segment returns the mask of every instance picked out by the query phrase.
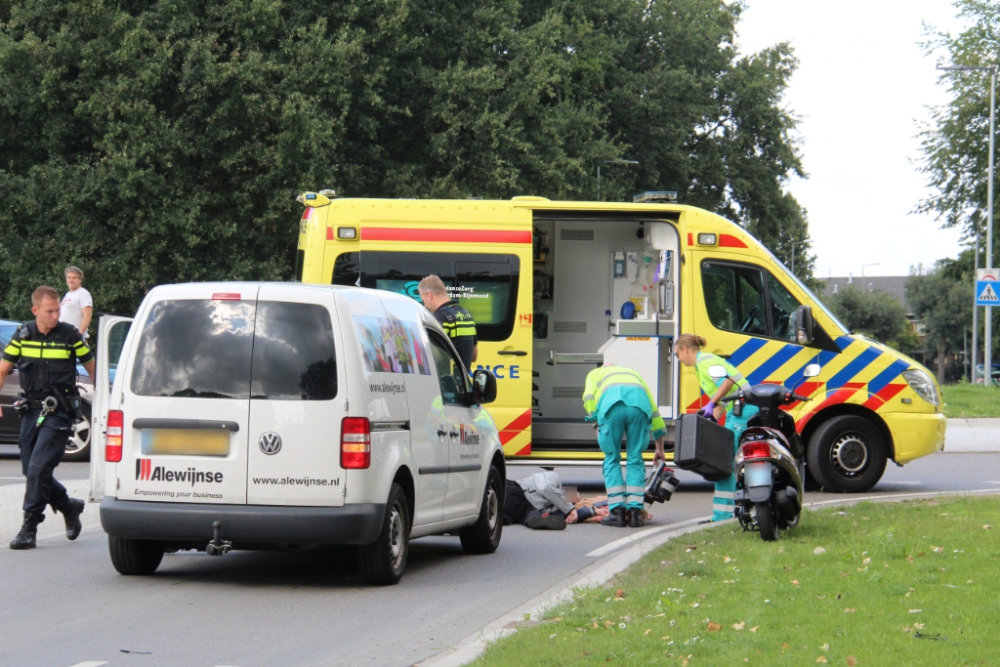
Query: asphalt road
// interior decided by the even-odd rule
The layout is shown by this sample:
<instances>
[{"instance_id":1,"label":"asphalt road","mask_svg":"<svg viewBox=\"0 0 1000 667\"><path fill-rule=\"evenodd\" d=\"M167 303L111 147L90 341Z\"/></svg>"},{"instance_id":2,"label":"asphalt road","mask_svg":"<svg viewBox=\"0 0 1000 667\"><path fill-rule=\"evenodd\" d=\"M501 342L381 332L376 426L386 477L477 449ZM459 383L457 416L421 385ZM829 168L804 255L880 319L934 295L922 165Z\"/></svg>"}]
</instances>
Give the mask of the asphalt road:
<instances>
[{"instance_id":1,"label":"asphalt road","mask_svg":"<svg viewBox=\"0 0 1000 667\"><path fill-rule=\"evenodd\" d=\"M75 544L57 536L43 539L35 551L15 552L0 547L0 664L64 667L240 666L411 665L456 642L596 561L590 552L633 531L586 524L558 532L531 531L519 526L505 528L501 549L491 556L466 556L455 537L426 538L414 541L407 571L399 586L373 589L360 583L350 550L302 553L232 553L219 559L201 555L167 555L157 574L146 578L122 577L112 570L103 533L95 523L96 507L90 504L85 515L88 526ZM875 495L1000 488L1000 454L936 454L901 468L890 466ZM669 504L654 506L654 526L709 514L712 487L691 474L681 473L682 487ZM593 487L601 481L597 468L566 468L558 470L566 483ZM0 487L19 483L19 462L0 448ZM87 478L86 464L62 464L56 474L62 480ZM829 494L807 493L807 503L830 498ZM513 478L529 474L533 469L513 468Z\"/></svg>"}]
</instances>

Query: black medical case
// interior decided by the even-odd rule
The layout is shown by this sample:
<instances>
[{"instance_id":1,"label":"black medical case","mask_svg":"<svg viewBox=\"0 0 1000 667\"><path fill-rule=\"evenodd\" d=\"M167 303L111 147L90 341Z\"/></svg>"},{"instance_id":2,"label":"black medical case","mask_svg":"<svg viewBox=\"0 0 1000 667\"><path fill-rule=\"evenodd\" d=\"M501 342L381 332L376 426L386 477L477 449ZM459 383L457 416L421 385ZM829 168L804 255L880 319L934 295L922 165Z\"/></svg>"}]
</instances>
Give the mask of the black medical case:
<instances>
[{"instance_id":1,"label":"black medical case","mask_svg":"<svg viewBox=\"0 0 1000 667\"><path fill-rule=\"evenodd\" d=\"M709 481L719 481L731 475L733 470L734 448L734 436L733 432L711 420L696 414L684 414L677 420L675 444L674 463L676 467L696 473Z\"/></svg>"}]
</instances>

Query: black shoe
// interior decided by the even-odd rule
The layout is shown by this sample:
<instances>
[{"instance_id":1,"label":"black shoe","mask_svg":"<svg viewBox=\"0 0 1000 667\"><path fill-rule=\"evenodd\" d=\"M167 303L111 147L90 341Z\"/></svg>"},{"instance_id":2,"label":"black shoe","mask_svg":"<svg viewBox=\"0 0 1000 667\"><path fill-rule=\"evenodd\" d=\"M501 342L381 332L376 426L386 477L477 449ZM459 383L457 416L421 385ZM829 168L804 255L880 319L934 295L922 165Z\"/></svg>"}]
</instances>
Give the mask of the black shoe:
<instances>
[{"instance_id":1,"label":"black shoe","mask_svg":"<svg viewBox=\"0 0 1000 667\"><path fill-rule=\"evenodd\" d=\"M628 525L633 528L642 527L646 524L646 519L644 515L644 511L640 509L630 509L628 515Z\"/></svg>"},{"instance_id":2,"label":"black shoe","mask_svg":"<svg viewBox=\"0 0 1000 667\"><path fill-rule=\"evenodd\" d=\"M538 514L528 517L526 521L526 526L533 529L562 530L566 529L566 522L562 517L553 514L545 515Z\"/></svg>"},{"instance_id":3,"label":"black shoe","mask_svg":"<svg viewBox=\"0 0 1000 667\"><path fill-rule=\"evenodd\" d=\"M616 527L626 527L626 515L624 507L617 507L609 511L609 515L603 518L601 522L604 525Z\"/></svg>"},{"instance_id":4,"label":"black shoe","mask_svg":"<svg viewBox=\"0 0 1000 667\"><path fill-rule=\"evenodd\" d=\"M86 504L83 500L74 498L68 498L58 506L53 509L63 514L66 527L66 535L68 539L72 541L76 539L82 530L82 523L79 518L85 509Z\"/></svg>"},{"instance_id":5,"label":"black shoe","mask_svg":"<svg viewBox=\"0 0 1000 667\"><path fill-rule=\"evenodd\" d=\"M15 550L22 550L36 548L37 525L44 521L44 515L39 513L29 512L25 512L23 524L19 533L9 544L10 549Z\"/></svg>"}]
</instances>

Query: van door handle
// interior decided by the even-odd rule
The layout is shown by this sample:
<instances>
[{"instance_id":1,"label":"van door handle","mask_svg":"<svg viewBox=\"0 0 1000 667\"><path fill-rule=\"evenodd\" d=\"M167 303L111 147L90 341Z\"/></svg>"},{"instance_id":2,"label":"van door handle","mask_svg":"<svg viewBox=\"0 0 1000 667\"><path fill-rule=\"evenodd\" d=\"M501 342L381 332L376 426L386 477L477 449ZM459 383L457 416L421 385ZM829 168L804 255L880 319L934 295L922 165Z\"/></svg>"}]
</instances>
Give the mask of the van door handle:
<instances>
[{"instance_id":1,"label":"van door handle","mask_svg":"<svg viewBox=\"0 0 1000 667\"><path fill-rule=\"evenodd\" d=\"M443 437L449 434L445 431L439 430L437 430L437 434L439 437Z\"/></svg>"},{"instance_id":2,"label":"van door handle","mask_svg":"<svg viewBox=\"0 0 1000 667\"><path fill-rule=\"evenodd\" d=\"M504 356L527 356L528 353L526 351L516 350L501 350L496 353Z\"/></svg>"},{"instance_id":3,"label":"van door handle","mask_svg":"<svg viewBox=\"0 0 1000 667\"><path fill-rule=\"evenodd\" d=\"M458 437L460 433L452 431L449 435L453 438Z\"/></svg>"}]
</instances>

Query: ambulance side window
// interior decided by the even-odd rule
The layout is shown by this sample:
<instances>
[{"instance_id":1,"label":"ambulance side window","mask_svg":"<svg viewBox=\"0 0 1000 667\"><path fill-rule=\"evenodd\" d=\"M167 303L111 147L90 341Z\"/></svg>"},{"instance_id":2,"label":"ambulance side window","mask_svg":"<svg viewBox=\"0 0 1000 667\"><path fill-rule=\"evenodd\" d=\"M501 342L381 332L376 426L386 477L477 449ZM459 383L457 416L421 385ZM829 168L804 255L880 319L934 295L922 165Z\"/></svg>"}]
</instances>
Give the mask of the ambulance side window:
<instances>
[{"instance_id":1,"label":"ambulance side window","mask_svg":"<svg viewBox=\"0 0 1000 667\"><path fill-rule=\"evenodd\" d=\"M442 399L445 404L458 405L466 405L465 398L471 391L468 376L463 372L461 363L454 357L448 347L434 331L428 330L428 336L430 341L436 369L441 391Z\"/></svg>"},{"instance_id":2,"label":"ambulance side window","mask_svg":"<svg viewBox=\"0 0 1000 667\"><path fill-rule=\"evenodd\" d=\"M774 338L794 342L796 341L796 320L797 310L800 304L782 284L769 273L767 278L771 309L773 332Z\"/></svg>"},{"instance_id":3,"label":"ambulance side window","mask_svg":"<svg viewBox=\"0 0 1000 667\"><path fill-rule=\"evenodd\" d=\"M348 252L338 255L335 261L332 277L331 284L335 285L350 286L355 286L359 285L360 275L360 252Z\"/></svg>"},{"instance_id":4,"label":"ambulance side window","mask_svg":"<svg viewBox=\"0 0 1000 667\"><path fill-rule=\"evenodd\" d=\"M707 312L710 320L715 327L722 330L765 337L769 335L764 279L762 272L759 268L738 264L710 262L702 263L703 287Z\"/></svg>"}]
</instances>

